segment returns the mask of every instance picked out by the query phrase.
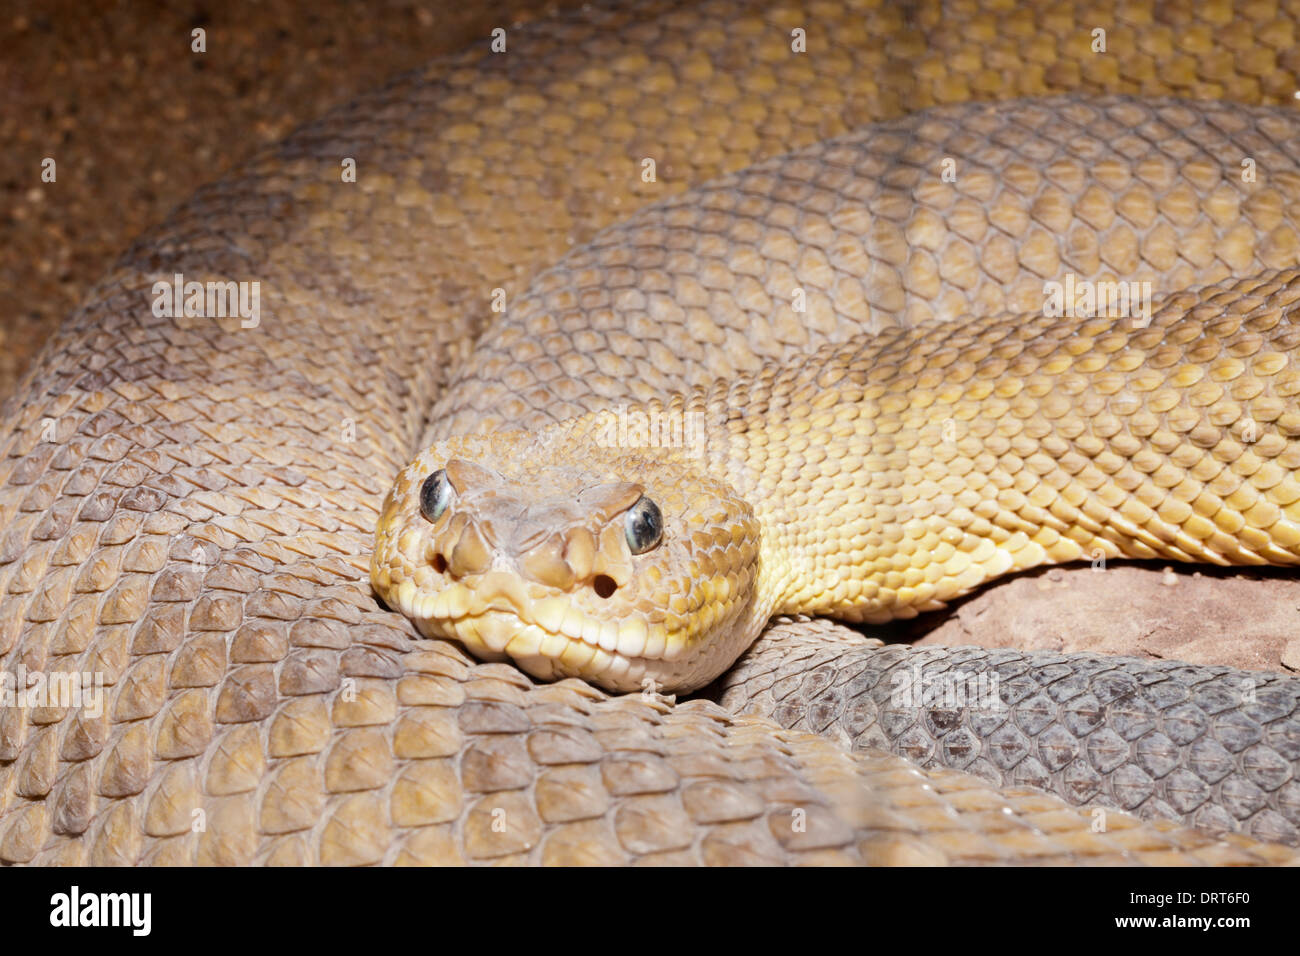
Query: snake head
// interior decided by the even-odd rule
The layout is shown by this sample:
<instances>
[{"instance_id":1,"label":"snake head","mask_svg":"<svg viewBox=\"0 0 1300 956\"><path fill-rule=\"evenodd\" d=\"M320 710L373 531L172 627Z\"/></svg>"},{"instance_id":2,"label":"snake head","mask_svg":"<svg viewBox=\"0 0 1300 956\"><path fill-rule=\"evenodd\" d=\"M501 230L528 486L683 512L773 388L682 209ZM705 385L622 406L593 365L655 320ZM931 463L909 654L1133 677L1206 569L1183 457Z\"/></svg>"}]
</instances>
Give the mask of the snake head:
<instances>
[{"instance_id":1,"label":"snake head","mask_svg":"<svg viewBox=\"0 0 1300 956\"><path fill-rule=\"evenodd\" d=\"M509 660L541 680L576 676L612 690L686 691L702 686L729 666L759 632L767 612L754 607L761 529L751 507L725 484L693 468L685 457L598 447L569 426L531 432L504 432L444 440L424 451L399 475L384 504L370 570L373 587L388 605L409 617L424 636L455 639L482 660Z\"/></svg>"}]
</instances>

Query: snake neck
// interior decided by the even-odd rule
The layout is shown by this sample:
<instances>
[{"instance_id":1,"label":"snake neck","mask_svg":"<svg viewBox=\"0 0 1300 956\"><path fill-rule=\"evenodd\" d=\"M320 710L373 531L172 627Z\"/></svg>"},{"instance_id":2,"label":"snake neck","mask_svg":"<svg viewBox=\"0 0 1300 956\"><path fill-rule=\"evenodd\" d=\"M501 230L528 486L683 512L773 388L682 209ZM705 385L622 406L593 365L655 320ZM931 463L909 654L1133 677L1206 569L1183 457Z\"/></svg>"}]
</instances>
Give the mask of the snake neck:
<instances>
[{"instance_id":1,"label":"snake neck","mask_svg":"<svg viewBox=\"0 0 1300 956\"><path fill-rule=\"evenodd\" d=\"M696 464L723 478L752 506L762 529L755 607L771 613L812 613L877 623L937 608L1000 575L1044 565L1124 557L1224 564L1300 564L1300 414L1293 401L1300 388L1300 326L1293 322L1289 303L1300 294L1300 274L1284 273L1261 289L1229 289L1220 295L1221 312L1204 321L1189 298L1174 298L1141 328L1126 320L1013 315L897 330L822 350L800 369L775 369L682 401L704 421Z\"/></svg>"}]
</instances>

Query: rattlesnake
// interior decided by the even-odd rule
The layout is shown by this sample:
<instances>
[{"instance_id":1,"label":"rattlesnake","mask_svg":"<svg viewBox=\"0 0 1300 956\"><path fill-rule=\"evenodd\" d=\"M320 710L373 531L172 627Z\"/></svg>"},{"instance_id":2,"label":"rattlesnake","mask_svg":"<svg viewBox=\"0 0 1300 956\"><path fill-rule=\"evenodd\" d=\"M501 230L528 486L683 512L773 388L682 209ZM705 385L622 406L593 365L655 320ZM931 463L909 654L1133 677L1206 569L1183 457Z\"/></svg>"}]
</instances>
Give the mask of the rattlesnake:
<instances>
[{"instance_id":1,"label":"rattlesnake","mask_svg":"<svg viewBox=\"0 0 1300 956\"><path fill-rule=\"evenodd\" d=\"M13 862L751 862L1068 860L1248 862L1290 859L1288 847L1092 812L1028 789L997 791L969 774L915 770L898 757L657 694L607 695L577 680L538 684L508 663L477 663L452 641L417 638L407 620L377 603L366 578L382 494L419 444L507 421L520 428L745 372L776 381L761 363L823 347L828 361L864 328L882 337L853 344L864 356L924 333L962 343L1035 323L1006 319L950 334L940 320L1040 306L1044 264L1103 277L1133 254L1173 290L1294 265L1294 230L1286 215L1294 125L1283 111L1143 100L1072 100L947 108L848 134L866 123L939 102L1076 90L1279 102L1293 94L1286 17L1162 24L1138 7L1112 19L1110 55L1093 54L1095 10L1058 5L1003 23L993 8L834 3L769 9L725 2L588 10L510 31L505 53L483 49L439 62L314 124L198 196L132 249L52 341L4 413L10 432L0 464L0 644L7 668L102 675L107 708L11 707L0 711L0 859ZM1187 312L1196 324L1286 313L1294 275L1283 271L1202 300L1187 292L1156 313L1148 336ZM154 285L180 274L188 280L257 280L260 321L155 314ZM1115 147L1108 163L1039 172L1055 117ZM1259 190L1193 152L1198 129L1251 154L1262 173ZM870 644L840 629L792 620L764 639L780 654L781 629L857 658ZM1285 752L1295 690L1264 686L1261 740ZM1031 373L993 348L937 367L995 377ZM1288 837L1284 782L1245 827L1270 840ZM656 206L525 285L538 270L651 199ZM1105 356L1139 335L1108 323L1079 340ZM1033 557L1078 557L1059 537L1021 543ZM1124 130L1154 141L1146 158L1123 149ZM978 457L961 433L938 461ZM427 459L397 487L408 497L432 471ZM805 312L785 307L795 284L810 296ZM1027 488L1011 510L1050 507ZM943 391L899 356L917 388ZM952 157L957 179L932 175L931 164ZM741 672L771 692L755 656ZM338 176L343 157L356 159L356 182ZM479 339L494 300L507 310ZM1104 533L1082 544L1121 551ZM786 154L730 179L718 175ZM1250 374L1287 377L1286 363ZM610 509L635 502L623 488Z\"/></svg>"}]
</instances>

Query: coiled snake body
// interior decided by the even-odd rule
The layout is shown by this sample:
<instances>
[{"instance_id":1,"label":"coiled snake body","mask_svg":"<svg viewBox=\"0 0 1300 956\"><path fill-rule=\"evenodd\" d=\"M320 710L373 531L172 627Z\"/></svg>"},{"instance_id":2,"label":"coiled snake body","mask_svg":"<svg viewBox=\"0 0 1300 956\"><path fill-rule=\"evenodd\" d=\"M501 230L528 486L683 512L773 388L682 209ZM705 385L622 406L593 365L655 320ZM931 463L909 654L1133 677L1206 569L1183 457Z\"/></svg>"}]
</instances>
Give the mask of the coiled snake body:
<instances>
[{"instance_id":1,"label":"coiled snake body","mask_svg":"<svg viewBox=\"0 0 1300 956\"><path fill-rule=\"evenodd\" d=\"M1270 676L1243 702L1235 673L1192 674L1062 656L1050 661L963 657L1006 678L1000 716L913 706L909 724L875 680L898 661L843 628L793 620L763 639L720 693L730 705L765 707L787 725L647 693L612 697L578 680L538 684L507 662L479 663L446 639L417 639L404 617L483 620L455 635L476 650L511 656L501 617L555 591L578 595L539 613L524 667L552 678L619 654L603 678L617 686L697 687L722 671L773 612L814 611L872 620L925 609L1015 568L1100 554L1282 564L1300 554L1295 511L1295 199L1300 125L1284 109L1149 99L1158 93L1252 102L1290 99L1286 16L1160 24L1142 7L1116 14L1109 59L1091 52L1094 12L1055 5L1037 16L1051 56L985 8L819 4L764 11L730 3L651 5L542 22L512 35L507 55L477 52L437 63L303 131L194 200L131 251L53 340L9 408L0 479L0 644L6 668L102 675L104 708L45 705L0 708L0 858L10 862L180 863L685 862L1284 861L1297 834L1295 685ZM1065 277L1153 283L1158 300L1149 325L1044 315L1043 282ZM154 316L149 290L177 272L192 280L258 280L262 321ZM700 444L641 453L633 440L598 453L578 439L615 429L627 404L698 415ZM936 102L1063 90L1146 95L948 107L846 132ZM921 772L878 746L1059 792L1069 801L942 768ZM665 199L535 277L572 245L652 199ZM1100 829L1086 804L1178 817L1203 829L1111 813ZM492 580L437 603L433 574ZM623 518L658 499L664 534ZM508 313L478 336L493 289L504 290ZM381 495L415 448L439 440L402 473L384 516ZM357 183L336 182L340 156L358 157Z\"/></svg>"}]
</instances>

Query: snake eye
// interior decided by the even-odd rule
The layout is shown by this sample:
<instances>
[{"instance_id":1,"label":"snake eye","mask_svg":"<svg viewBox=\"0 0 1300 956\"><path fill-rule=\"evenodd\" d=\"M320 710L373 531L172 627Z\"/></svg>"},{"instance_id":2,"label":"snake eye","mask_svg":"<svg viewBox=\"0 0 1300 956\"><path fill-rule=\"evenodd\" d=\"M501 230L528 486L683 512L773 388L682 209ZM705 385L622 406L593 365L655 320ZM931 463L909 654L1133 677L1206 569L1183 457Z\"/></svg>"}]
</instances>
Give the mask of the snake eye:
<instances>
[{"instance_id":1,"label":"snake eye","mask_svg":"<svg viewBox=\"0 0 1300 956\"><path fill-rule=\"evenodd\" d=\"M421 487L419 497L421 514L430 522L436 522L445 511L451 501L453 490L444 470L440 469L427 476Z\"/></svg>"},{"instance_id":2,"label":"snake eye","mask_svg":"<svg viewBox=\"0 0 1300 956\"><path fill-rule=\"evenodd\" d=\"M625 518L625 536L632 554L640 554L648 551L658 544L662 537L663 531L662 515L657 505L649 498L642 496L627 512Z\"/></svg>"}]
</instances>

